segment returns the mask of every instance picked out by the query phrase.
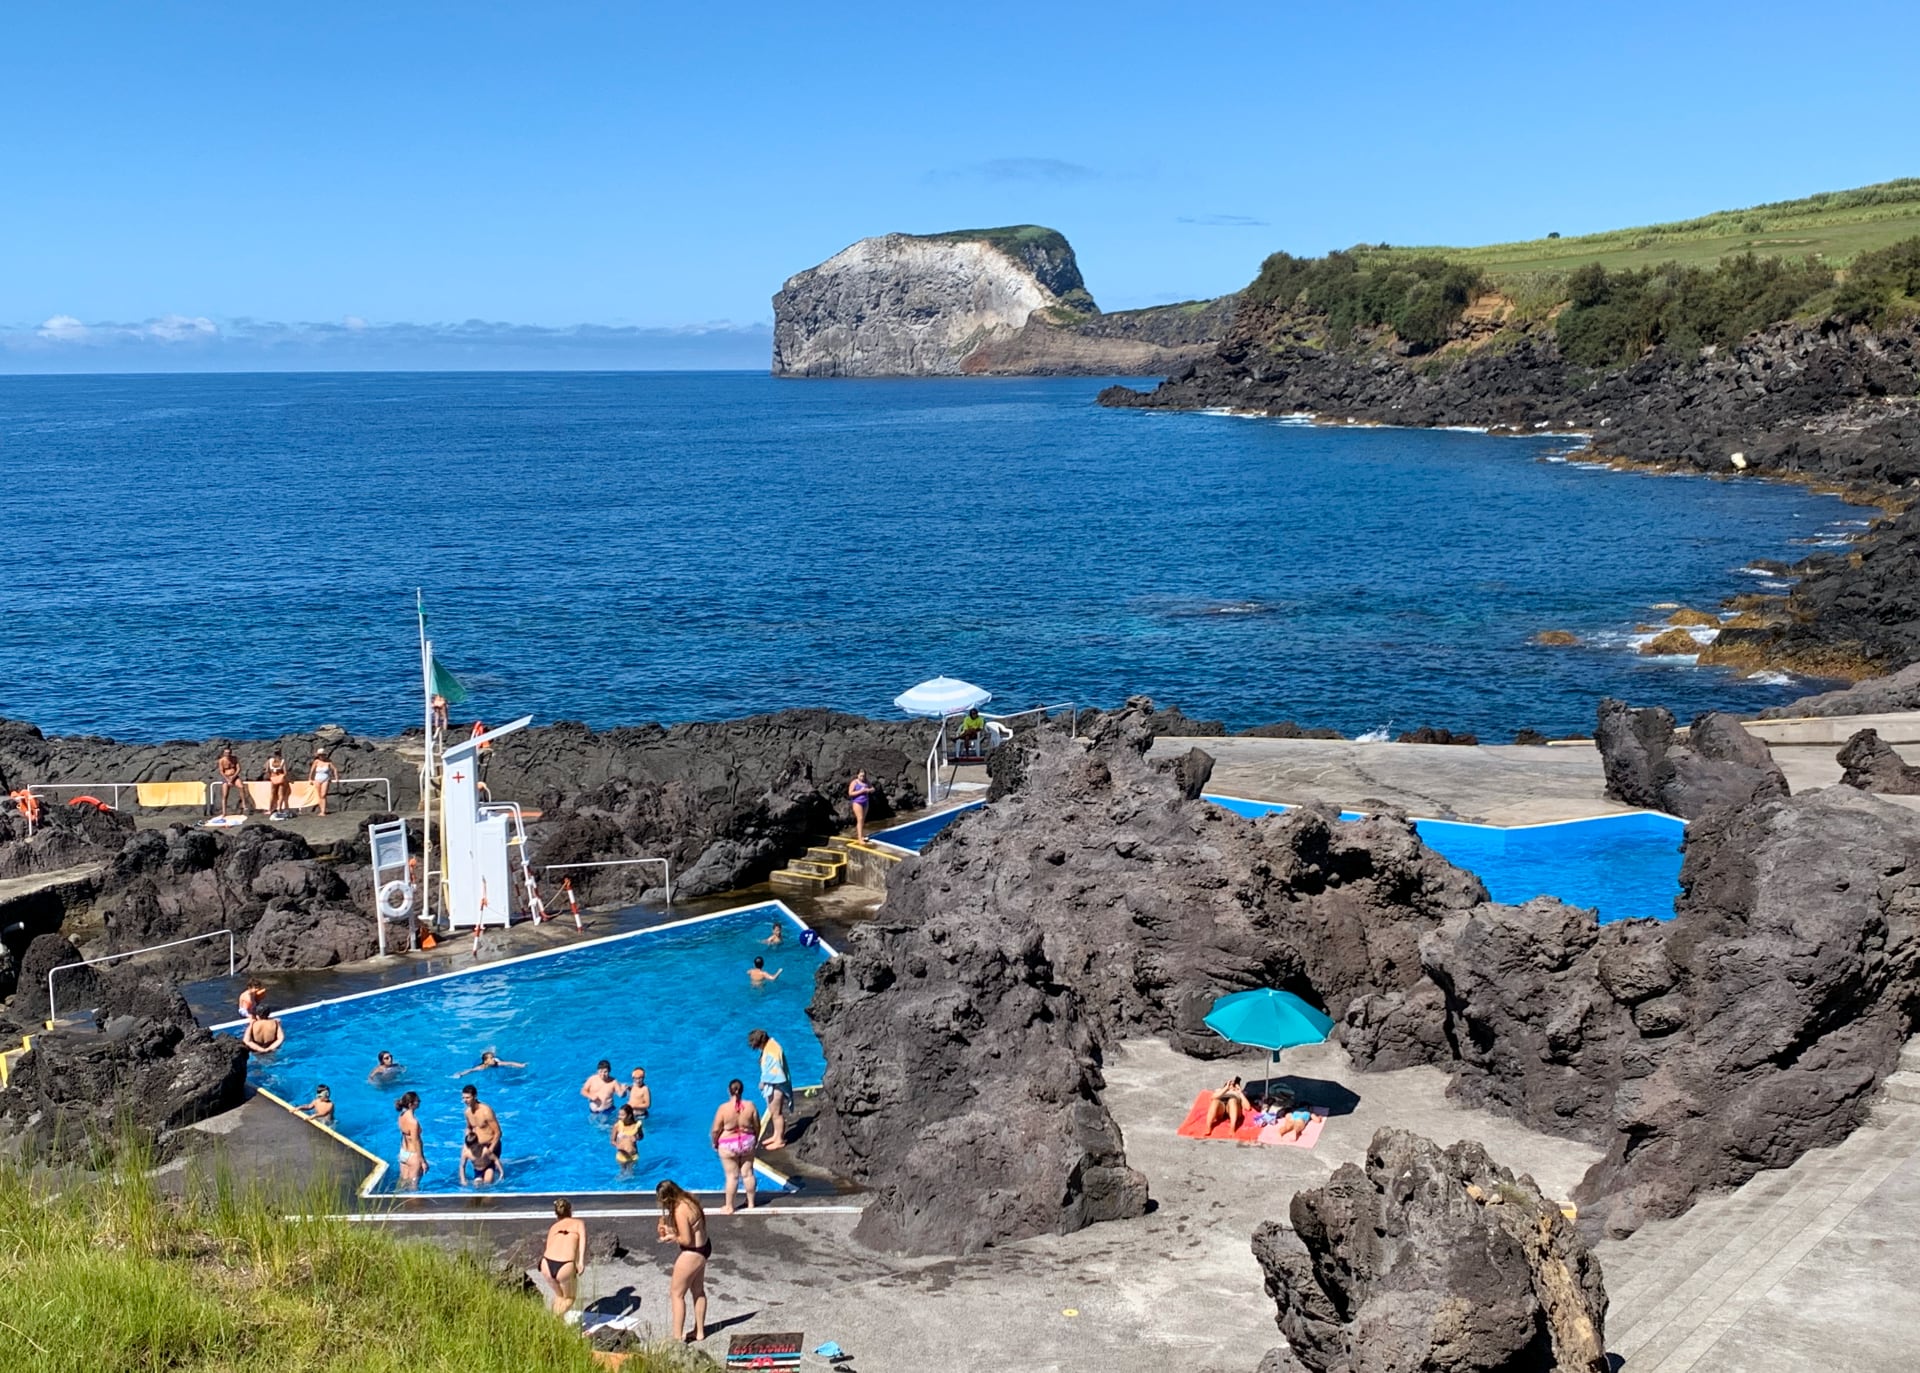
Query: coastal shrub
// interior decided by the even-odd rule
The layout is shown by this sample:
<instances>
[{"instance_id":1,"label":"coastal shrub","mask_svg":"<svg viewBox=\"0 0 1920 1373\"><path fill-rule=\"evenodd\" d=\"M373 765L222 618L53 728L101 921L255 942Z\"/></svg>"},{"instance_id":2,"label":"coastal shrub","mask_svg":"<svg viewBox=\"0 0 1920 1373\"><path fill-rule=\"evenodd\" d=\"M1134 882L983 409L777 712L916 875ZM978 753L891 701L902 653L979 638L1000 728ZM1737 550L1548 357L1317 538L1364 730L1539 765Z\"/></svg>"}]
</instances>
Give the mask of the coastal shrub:
<instances>
[{"instance_id":1,"label":"coastal shrub","mask_svg":"<svg viewBox=\"0 0 1920 1373\"><path fill-rule=\"evenodd\" d=\"M1322 258L1297 258L1283 251L1269 256L1246 294L1253 302L1303 310L1326 317L1330 337L1337 347L1349 344L1357 328L1391 327L1399 338L1422 352L1440 345L1484 283L1478 269L1436 256L1382 257L1365 248L1331 253Z\"/></svg>"},{"instance_id":2,"label":"coastal shrub","mask_svg":"<svg viewBox=\"0 0 1920 1373\"><path fill-rule=\"evenodd\" d=\"M1574 270L1567 278L1568 307L1555 322L1561 352L1572 362L1592 368L1627 364L1656 346L1688 352L1710 344L1727 346L1755 330L1789 318L1834 285L1834 272L1820 261L1790 261L1747 253L1726 258L1711 269L1669 263L1645 269L1610 272L1595 263Z\"/></svg>"},{"instance_id":3,"label":"coastal shrub","mask_svg":"<svg viewBox=\"0 0 1920 1373\"><path fill-rule=\"evenodd\" d=\"M1850 323L1886 324L1896 317L1920 311L1920 235L1859 256L1835 295L1834 314Z\"/></svg>"}]
</instances>

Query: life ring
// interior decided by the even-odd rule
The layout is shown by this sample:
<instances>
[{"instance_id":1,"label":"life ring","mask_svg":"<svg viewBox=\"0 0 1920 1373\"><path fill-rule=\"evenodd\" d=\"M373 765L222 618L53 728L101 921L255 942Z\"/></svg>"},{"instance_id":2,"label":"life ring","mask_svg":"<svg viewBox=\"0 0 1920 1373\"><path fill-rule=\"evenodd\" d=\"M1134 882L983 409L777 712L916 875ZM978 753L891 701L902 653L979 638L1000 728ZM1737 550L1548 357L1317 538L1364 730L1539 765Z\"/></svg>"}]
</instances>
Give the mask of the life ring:
<instances>
[{"instance_id":1,"label":"life ring","mask_svg":"<svg viewBox=\"0 0 1920 1373\"><path fill-rule=\"evenodd\" d=\"M91 805L99 812L106 813L111 812L113 808L108 804L95 797L88 795L81 795L70 799L67 804L70 806Z\"/></svg>"},{"instance_id":2,"label":"life ring","mask_svg":"<svg viewBox=\"0 0 1920 1373\"><path fill-rule=\"evenodd\" d=\"M413 905L413 885L403 880L394 880L382 885L377 895L377 903L380 915L385 919L397 920L409 915Z\"/></svg>"},{"instance_id":3,"label":"life ring","mask_svg":"<svg viewBox=\"0 0 1920 1373\"><path fill-rule=\"evenodd\" d=\"M40 811L40 798L28 788L8 792L8 798L25 817L30 826L38 822Z\"/></svg>"}]
</instances>

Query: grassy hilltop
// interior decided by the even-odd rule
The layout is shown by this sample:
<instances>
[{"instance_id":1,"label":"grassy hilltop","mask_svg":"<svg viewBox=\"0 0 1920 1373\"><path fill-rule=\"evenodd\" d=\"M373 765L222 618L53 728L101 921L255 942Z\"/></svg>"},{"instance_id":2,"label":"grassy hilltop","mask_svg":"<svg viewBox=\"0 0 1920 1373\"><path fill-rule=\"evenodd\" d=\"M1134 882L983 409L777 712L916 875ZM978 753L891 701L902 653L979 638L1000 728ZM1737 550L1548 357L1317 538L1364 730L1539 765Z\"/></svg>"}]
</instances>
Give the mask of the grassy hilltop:
<instances>
[{"instance_id":1,"label":"grassy hilltop","mask_svg":"<svg viewBox=\"0 0 1920 1373\"><path fill-rule=\"evenodd\" d=\"M1648 267L1668 262L1701 267L1746 252L1789 259L1821 258L1830 267L1844 267L1860 254L1920 234L1920 178L1905 178L1856 189L1822 193L1800 199L1716 212L1688 220L1580 235L1474 247L1397 247L1388 251L1405 256L1435 255L1476 266L1493 279L1567 270L1594 263L1613 271Z\"/></svg>"}]
</instances>

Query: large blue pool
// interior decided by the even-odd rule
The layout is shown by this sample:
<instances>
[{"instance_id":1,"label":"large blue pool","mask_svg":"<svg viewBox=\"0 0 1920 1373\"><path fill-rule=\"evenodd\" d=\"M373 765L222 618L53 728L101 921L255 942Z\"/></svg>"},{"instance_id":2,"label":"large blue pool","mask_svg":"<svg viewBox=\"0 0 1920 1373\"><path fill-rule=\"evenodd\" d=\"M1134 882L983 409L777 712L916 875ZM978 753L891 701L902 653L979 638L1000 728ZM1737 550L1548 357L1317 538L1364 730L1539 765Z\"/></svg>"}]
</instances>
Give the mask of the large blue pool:
<instances>
[{"instance_id":1,"label":"large blue pool","mask_svg":"<svg viewBox=\"0 0 1920 1373\"><path fill-rule=\"evenodd\" d=\"M1569 904L1596 910L1600 924L1631 917L1672 918L1678 892L1684 822L1664 815L1638 812L1546 825L1507 828L1425 819L1414 822L1424 841L1451 862L1478 875L1495 901L1516 905L1540 895L1552 895ZM876 833L874 838L918 852L958 816L981 805L976 802ZM1206 800L1251 819L1284 812L1286 805L1210 794ZM1342 819L1361 818L1350 811Z\"/></svg>"},{"instance_id":2,"label":"large blue pool","mask_svg":"<svg viewBox=\"0 0 1920 1373\"><path fill-rule=\"evenodd\" d=\"M709 1124L731 1077L740 1077L757 1106L758 1055L745 1041L750 1029L763 1027L784 1046L795 1085L820 1082L825 1060L805 1012L826 948L801 946L802 924L775 902L282 1013L288 1045L270 1059L253 1061L250 1080L297 1104L310 1100L317 1082L329 1084L336 1106L336 1129L393 1165L398 1157L395 1099L408 1090L418 1092L428 1170L421 1191L454 1192L464 1126L459 1088L471 1081L502 1120L506 1178L491 1191L548 1193L651 1189L663 1178L701 1189L719 1188L724 1174L709 1141ZM603 1057L623 1082L636 1066L645 1068L653 1100L637 1165L624 1176L614 1157L606 1118L593 1117L578 1090ZM407 1068L403 1078L375 1087L366 1077L384 1048ZM527 1068L491 1070L455 1079L487 1047ZM756 953L782 976L756 989L746 975ZM775 921L788 937L777 950L762 945ZM391 1190L397 1169L390 1168L380 1190Z\"/></svg>"}]
</instances>

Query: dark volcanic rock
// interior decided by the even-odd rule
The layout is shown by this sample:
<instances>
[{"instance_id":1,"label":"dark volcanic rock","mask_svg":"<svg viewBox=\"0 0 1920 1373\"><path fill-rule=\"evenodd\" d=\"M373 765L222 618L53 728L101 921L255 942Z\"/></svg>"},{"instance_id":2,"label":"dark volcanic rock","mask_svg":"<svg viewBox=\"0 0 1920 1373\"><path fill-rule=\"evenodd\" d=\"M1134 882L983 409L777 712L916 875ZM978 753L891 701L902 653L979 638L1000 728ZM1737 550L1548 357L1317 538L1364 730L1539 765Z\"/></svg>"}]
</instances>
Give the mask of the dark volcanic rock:
<instances>
[{"instance_id":1,"label":"dark volcanic rock","mask_svg":"<svg viewBox=\"0 0 1920 1373\"><path fill-rule=\"evenodd\" d=\"M1356 997L1384 1003L1411 994L1421 982L1418 937L1485 898L1480 882L1426 850L1405 818L1381 815L1347 825L1311 808L1252 822L1187 796L1179 780L1145 761L1155 715L1146 702L1094 723L1092 749L1043 733L1019 788L951 830L940 845L894 872L879 920L853 932L846 958L825 968L812 1010L829 1061L819 1117L803 1144L810 1157L874 1189L859 1232L874 1243L923 1251L958 1251L1137 1211L1145 1196L1099 1098L1098 1046L1127 1033L1154 1032L1185 1051L1212 1057L1232 1050L1200 1022L1216 994L1261 985L1292 986L1341 1015ZM1429 1060L1443 1048L1436 1004L1368 1041L1364 1061L1386 1066Z\"/></svg>"},{"instance_id":2,"label":"dark volcanic rock","mask_svg":"<svg viewBox=\"0 0 1920 1373\"><path fill-rule=\"evenodd\" d=\"M1376 1132L1364 1167L1346 1163L1320 1188L1297 1193L1291 1204L1292 1230L1270 1222L1257 1229L1252 1243L1290 1349L1273 1351L1262 1370L1305 1367L1315 1373L1531 1373L1607 1373L1604 1322L1607 1304L1599 1266L1572 1225L1532 1182L1497 1165L1476 1142L1445 1148L1403 1130Z\"/></svg>"},{"instance_id":3,"label":"dark volcanic rock","mask_svg":"<svg viewBox=\"0 0 1920 1373\"><path fill-rule=\"evenodd\" d=\"M1304 727L1292 721L1281 721L1257 726L1236 732L1237 737L1338 740L1345 738L1338 730L1321 727Z\"/></svg>"},{"instance_id":4,"label":"dark volcanic rock","mask_svg":"<svg viewBox=\"0 0 1920 1373\"><path fill-rule=\"evenodd\" d=\"M1474 746L1480 741L1473 733L1456 733L1443 727L1422 726L1417 729L1399 733L1396 742L1403 743Z\"/></svg>"},{"instance_id":5,"label":"dark volcanic rock","mask_svg":"<svg viewBox=\"0 0 1920 1373\"><path fill-rule=\"evenodd\" d=\"M1893 748L1880 739L1875 729L1863 729L1851 736L1835 757L1844 770L1840 783L1866 791L1887 794L1920 794L1920 768L1907 764Z\"/></svg>"},{"instance_id":6,"label":"dark volcanic rock","mask_svg":"<svg viewBox=\"0 0 1920 1373\"><path fill-rule=\"evenodd\" d=\"M84 1159L111 1147L129 1134L149 1144L169 1132L240 1104L248 1054L235 1037L212 1035L198 1026L184 999L123 974L102 974L98 984L98 1030L65 1030L35 1035L32 1050L18 1061L0 1095L0 1139L15 1156L52 1160Z\"/></svg>"},{"instance_id":7,"label":"dark volcanic rock","mask_svg":"<svg viewBox=\"0 0 1920 1373\"><path fill-rule=\"evenodd\" d=\"M1595 738L1605 768L1608 794L1624 803L1691 819L1712 811L1746 805L1760 799L1787 794L1787 783L1762 742L1749 735L1734 717L1713 711L1695 719L1685 744L1675 742L1673 716L1662 707L1635 709L1609 697L1599 704Z\"/></svg>"},{"instance_id":8,"label":"dark volcanic rock","mask_svg":"<svg viewBox=\"0 0 1920 1373\"><path fill-rule=\"evenodd\" d=\"M1839 716L1920 710L1920 662L1887 676L1868 679L1847 688L1806 697L1760 712L1759 719L1783 719Z\"/></svg>"},{"instance_id":9,"label":"dark volcanic rock","mask_svg":"<svg viewBox=\"0 0 1920 1373\"><path fill-rule=\"evenodd\" d=\"M1454 1095L1506 1111L1537 1127L1605 1143L1610 1151L1575 1190L1584 1217L1616 1234L1684 1210L1700 1192L1735 1186L1763 1169L1785 1166L1809 1149L1837 1143L1864 1119L1877 1084L1897 1065L1920 981L1920 816L1850 789L1837 787L1712 813L1691 825L1674 921L1624 921L1596 929L1563 907L1542 900L1519 909L1488 906L1455 917L1421 942L1421 958L1444 999L1444 1040L1459 1049Z\"/></svg>"}]
</instances>

